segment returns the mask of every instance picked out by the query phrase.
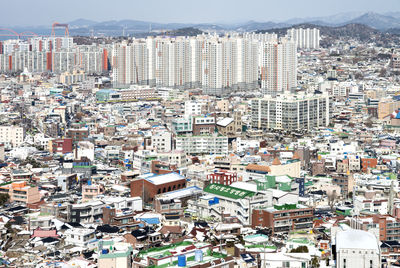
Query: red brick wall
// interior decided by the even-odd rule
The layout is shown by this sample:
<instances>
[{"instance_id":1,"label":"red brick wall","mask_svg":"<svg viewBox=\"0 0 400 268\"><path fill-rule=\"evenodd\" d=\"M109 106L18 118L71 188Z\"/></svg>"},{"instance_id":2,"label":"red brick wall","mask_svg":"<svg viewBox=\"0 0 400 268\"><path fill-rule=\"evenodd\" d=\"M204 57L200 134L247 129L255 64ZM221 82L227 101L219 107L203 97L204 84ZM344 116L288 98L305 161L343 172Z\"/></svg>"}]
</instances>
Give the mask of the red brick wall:
<instances>
[{"instance_id":1,"label":"red brick wall","mask_svg":"<svg viewBox=\"0 0 400 268\"><path fill-rule=\"evenodd\" d=\"M375 168L377 165L377 159L375 158L361 158L361 164L363 173L364 172L366 172L368 168Z\"/></svg>"},{"instance_id":2,"label":"red brick wall","mask_svg":"<svg viewBox=\"0 0 400 268\"><path fill-rule=\"evenodd\" d=\"M173 182L157 185L155 185L146 180L140 179L139 180L135 180L131 182L130 186L131 190L131 196L133 197L137 196L141 197L143 196L144 198L144 202L146 203L153 202L154 200L154 196L161 193L168 192L184 188L186 187L186 180L184 179L178 180ZM143 194L142 189L144 189L144 194Z\"/></svg>"}]
</instances>

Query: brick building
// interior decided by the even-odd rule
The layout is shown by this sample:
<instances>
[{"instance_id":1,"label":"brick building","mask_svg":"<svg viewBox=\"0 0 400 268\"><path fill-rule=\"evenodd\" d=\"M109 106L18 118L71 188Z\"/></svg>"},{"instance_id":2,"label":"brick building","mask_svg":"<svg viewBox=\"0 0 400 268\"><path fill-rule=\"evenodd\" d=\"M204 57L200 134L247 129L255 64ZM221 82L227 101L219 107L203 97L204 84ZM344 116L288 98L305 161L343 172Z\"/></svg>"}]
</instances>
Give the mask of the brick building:
<instances>
[{"instance_id":1,"label":"brick building","mask_svg":"<svg viewBox=\"0 0 400 268\"><path fill-rule=\"evenodd\" d=\"M154 159L151 163L151 172L158 175L167 174L167 173L176 172L178 169L177 165L166 162L155 160Z\"/></svg>"},{"instance_id":2,"label":"brick building","mask_svg":"<svg viewBox=\"0 0 400 268\"><path fill-rule=\"evenodd\" d=\"M53 153L60 153L64 154L68 153L72 153L73 149L72 140L71 138L67 138L65 139L59 139L51 140L49 146L49 151Z\"/></svg>"},{"instance_id":3,"label":"brick building","mask_svg":"<svg viewBox=\"0 0 400 268\"><path fill-rule=\"evenodd\" d=\"M224 171L217 171L219 172L215 172L212 174L208 174L206 179L210 181L210 183L216 183L224 185L230 185L234 182L238 181L237 174L232 172Z\"/></svg>"},{"instance_id":4,"label":"brick building","mask_svg":"<svg viewBox=\"0 0 400 268\"><path fill-rule=\"evenodd\" d=\"M81 129L71 129L67 130L66 136L72 139L73 143L78 143L76 142L82 141L88 138L89 134L89 130L85 128Z\"/></svg>"},{"instance_id":5,"label":"brick building","mask_svg":"<svg viewBox=\"0 0 400 268\"><path fill-rule=\"evenodd\" d=\"M210 116L196 116L194 117L193 118L193 135L206 135L214 133L216 130L216 121L214 117Z\"/></svg>"},{"instance_id":6,"label":"brick building","mask_svg":"<svg viewBox=\"0 0 400 268\"><path fill-rule=\"evenodd\" d=\"M352 218L350 222L350 226L355 229L364 230L366 231L372 228L375 228L379 230L379 241L396 241L400 240L400 220L393 217L389 215L381 215L377 214L375 215L362 217Z\"/></svg>"},{"instance_id":7,"label":"brick building","mask_svg":"<svg viewBox=\"0 0 400 268\"><path fill-rule=\"evenodd\" d=\"M376 167L378 163L377 164L377 159L375 158L361 158L361 163L362 171L365 172L369 169L367 168L376 168Z\"/></svg>"},{"instance_id":8,"label":"brick building","mask_svg":"<svg viewBox=\"0 0 400 268\"><path fill-rule=\"evenodd\" d=\"M353 191L353 187L355 183L354 180L353 176L350 174L349 175L341 173L337 173L332 175L333 180L332 181L333 185L338 185L341 189L341 194L345 196L351 192Z\"/></svg>"},{"instance_id":9,"label":"brick building","mask_svg":"<svg viewBox=\"0 0 400 268\"><path fill-rule=\"evenodd\" d=\"M133 213L126 213L123 211L119 211L115 208L112 208L107 206L103 208L103 224L107 224L111 226L124 227L130 227L137 226L141 223L140 222L135 220L136 213L132 212Z\"/></svg>"},{"instance_id":10,"label":"brick building","mask_svg":"<svg viewBox=\"0 0 400 268\"><path fill-rule=\"evenodd\" d=\"M271 229L273 233L284 232L288 232L294 230L307 229L313 227L313 209L302 205L297 204L285 204L283 205L274 205L273 207L263 208L257 208L253 210L252 215L252 227L254 228L258 226L266 227Z\"/></svg>"},{"instance_id":11,"label":"brick building","mask_svg":"<svg viewBox=\"0 0 400 268\"><path fill-rule=\"evenodd\" d=\"M141 196L145 203L153 203L155 195L176 190L181 189L186 187L186 179L182 176L174 172L170 173L161 175L156 175L152 173L145 174L132 181L130 185L132 197L137 196Z\"/></svg>"}]
</instances>

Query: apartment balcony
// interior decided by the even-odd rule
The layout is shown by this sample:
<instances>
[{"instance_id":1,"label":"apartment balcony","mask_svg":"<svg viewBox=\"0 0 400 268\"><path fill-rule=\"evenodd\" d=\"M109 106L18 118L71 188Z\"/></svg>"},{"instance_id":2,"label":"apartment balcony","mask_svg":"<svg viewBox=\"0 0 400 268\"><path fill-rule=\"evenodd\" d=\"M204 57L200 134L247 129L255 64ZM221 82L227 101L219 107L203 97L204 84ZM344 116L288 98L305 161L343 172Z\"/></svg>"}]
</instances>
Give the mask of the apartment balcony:
<instances>
[{"instance_id":1,"label":"apartment balcony","mask_svg":"<svg viewBox=\"0 0 400 268\"><path fill-rule=\"evenodd\" d=\"M292 226L292 221L288 221L280 222L275 221L274 223L274 227L279 227Z\"/></svg>"}]
</instances>

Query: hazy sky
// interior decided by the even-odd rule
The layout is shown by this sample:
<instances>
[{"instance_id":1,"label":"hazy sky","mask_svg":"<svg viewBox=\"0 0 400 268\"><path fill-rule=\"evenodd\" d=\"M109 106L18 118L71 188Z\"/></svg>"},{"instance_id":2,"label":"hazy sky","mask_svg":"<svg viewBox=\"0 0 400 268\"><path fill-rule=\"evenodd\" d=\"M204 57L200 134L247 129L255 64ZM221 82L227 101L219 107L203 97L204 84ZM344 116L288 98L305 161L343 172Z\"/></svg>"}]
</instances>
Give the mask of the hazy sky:
<instances>
[{"instance_id":1,"label":"hazy sky","mask_svg":"<svg viewBox=\"0 0 400 268\"><path fill-rule=\"evenodd\" d=\"M400 11L400 0L335 0L331 1L325 0L195 0L78 0L0 0L0 25L4 26L17 25L48 25L55 21L62 23L81 18L89 19L98 21L128 19L152 21L157 22L241 22L250 20L263 21L280 21L297 17L313 17L331 15L342 12L357 11L372 11L377 12Z\"/></svg>"}]
</instances>

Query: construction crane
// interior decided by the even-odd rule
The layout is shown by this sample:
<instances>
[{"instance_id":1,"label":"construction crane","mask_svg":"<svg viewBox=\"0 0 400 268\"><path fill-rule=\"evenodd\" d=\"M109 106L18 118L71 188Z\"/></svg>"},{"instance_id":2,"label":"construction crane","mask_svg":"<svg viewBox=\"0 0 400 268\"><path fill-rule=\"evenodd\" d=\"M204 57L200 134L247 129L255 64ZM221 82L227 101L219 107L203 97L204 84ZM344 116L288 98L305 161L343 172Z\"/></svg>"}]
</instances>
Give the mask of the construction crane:
<instances>
[{"instance_id":1,"label":"construction crane","mask_svg":"<svg viewBox=\"0 0 400 268\"><path fill-rule=\"evenodd\" d=\"M4 28L0 28L0 35L1 36L16 36L18 39L20 36L20 34L11 29ZM1 32L5 32L3 31L7 32L9 33L1 33Z\"/></svg>"},{"instance_id":2,"label":"construction crane","mask_svg":"<svg viewBox=\"0 0 400 268\"><path fill-rule=\"evenodd\" d=\"M65 28L65 37L69 37L69 29L68 24L63 24L56 22L55 21L52 25L52 31L51 36L54 37L55 37L55 28L57 28L61 27Z\"/></svg>"},{"instance_id":3,"label":"construction crane","mask_svg":"<svg viewBox=\"0 0 400 268\"><path fill-rule=\"evenodd\" d=\"M19 33L19 36L34 37L38 37L39 35L33 32L29 31L24 31L26 32Z\"/></svg>"}]
</instances>

